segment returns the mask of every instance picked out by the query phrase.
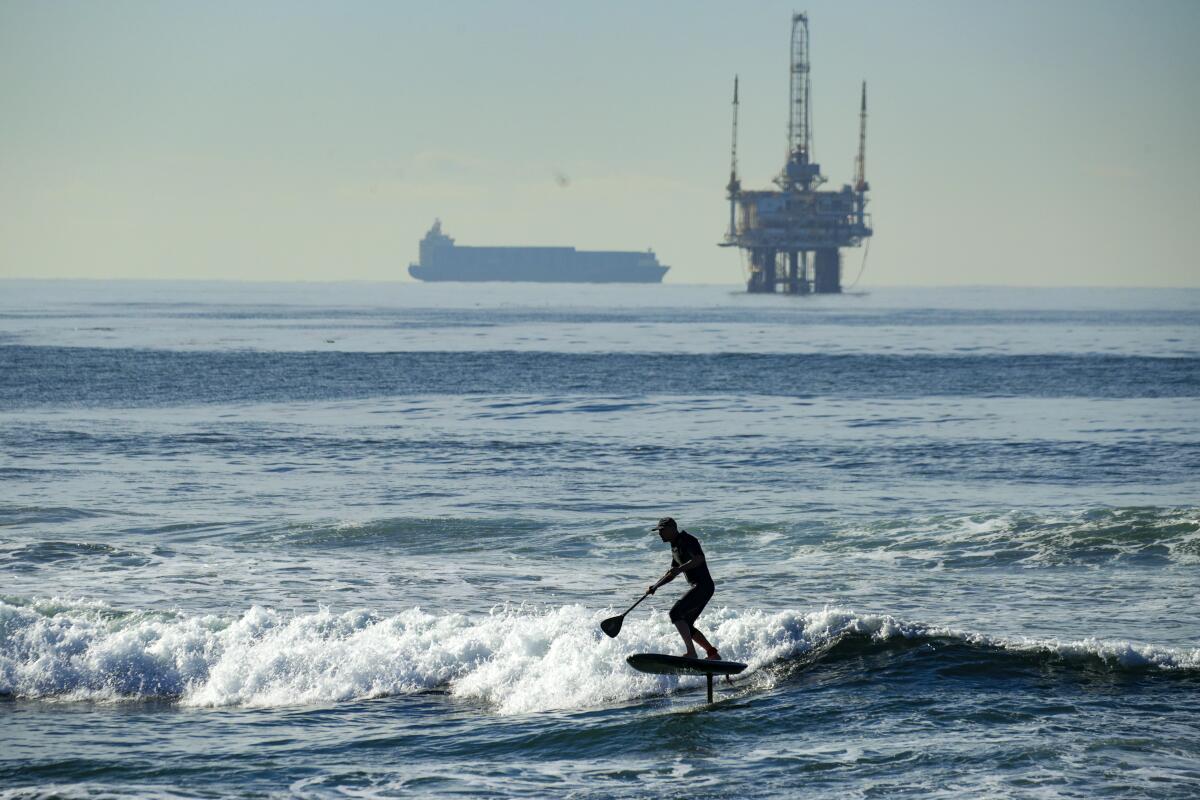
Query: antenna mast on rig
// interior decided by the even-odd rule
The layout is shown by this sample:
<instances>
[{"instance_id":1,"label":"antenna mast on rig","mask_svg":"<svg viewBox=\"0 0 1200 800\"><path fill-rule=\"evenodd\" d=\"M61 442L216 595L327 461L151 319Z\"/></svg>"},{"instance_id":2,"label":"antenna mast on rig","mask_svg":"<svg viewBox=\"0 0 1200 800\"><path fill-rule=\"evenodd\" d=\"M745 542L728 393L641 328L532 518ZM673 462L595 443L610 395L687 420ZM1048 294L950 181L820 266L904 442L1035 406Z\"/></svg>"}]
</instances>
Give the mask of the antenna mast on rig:
<instances>
[{"instance_id":1,"label":"antenna mast on rig","mask_svg":"<svg viewBox=\"0 0 1200 800\"><path fill-rule=\"evenodd\" d=\"M735 81L732 105L732 126L731 165L730 180L727 187L728 197L730 201L730 215L728 237L736 236L735 220L736 204L740 189L740 182L737 177L737 133L739 100L738 99L738 78L735 74Z\"/></svg>"},{"instance_id":2,"label":"antenna mast on rig","mask_svg":"<svg viewBox=\"0 0 1200 800\"><path fill-rule=\"evenodd\" d=\"M854 187L855 191L860 193L869 190L869 185L865 179L865 154L867 107L866 84L864 80L862 87L860 118L860 125L859 148L855 163L855 180Z\"/></svg>"}]
</instances>

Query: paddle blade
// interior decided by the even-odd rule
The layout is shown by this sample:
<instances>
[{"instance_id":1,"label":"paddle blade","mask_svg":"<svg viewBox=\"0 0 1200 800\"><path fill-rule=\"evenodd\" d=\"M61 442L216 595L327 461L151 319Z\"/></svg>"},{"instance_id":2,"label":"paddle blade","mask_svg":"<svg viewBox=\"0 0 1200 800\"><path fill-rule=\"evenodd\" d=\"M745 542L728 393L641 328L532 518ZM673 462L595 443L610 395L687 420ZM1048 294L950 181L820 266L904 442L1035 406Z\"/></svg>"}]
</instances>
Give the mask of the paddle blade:
<instances>
[{"instance_id":1,"label":"paddle blade","mask_svg":"<svg viewBox=\"0 0 1200 800\"><path fill-rule=\"evenodd\" d=\"M620 615L603 620L600 624L602 631L611 638L615 638L619 633L622 627L624 615Z\"/></svg>"}]
</instances>

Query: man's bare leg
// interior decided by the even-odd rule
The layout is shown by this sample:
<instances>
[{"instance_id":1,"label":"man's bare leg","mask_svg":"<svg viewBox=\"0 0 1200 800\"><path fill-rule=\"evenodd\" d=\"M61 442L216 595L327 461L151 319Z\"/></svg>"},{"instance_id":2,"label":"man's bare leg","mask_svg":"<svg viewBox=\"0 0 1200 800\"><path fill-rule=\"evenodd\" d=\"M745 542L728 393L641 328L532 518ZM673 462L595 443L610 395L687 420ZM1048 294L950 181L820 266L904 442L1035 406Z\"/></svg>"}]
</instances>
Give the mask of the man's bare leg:
<instances>
[{"instance_id":1,"label":"man's bare leg","mask_svg":"<svg viewBox=\"0 0 1200 800\"><path fill-rule=\"evenodd\" d=\"M707 658L711 660L720 660L720 655L717 650L698 629L692 628L691 632L693 641L701 646L706 652Z\"/></svg>"},{"instance_id":2,"label":"man's bare leg","mask_svg":"<svg viewBox=\"0 0 1200 800\"><path fill-rule=\"evenodd\" d=\"M686 648L685 657L696 658L697 656L695 648L692 641L694 633L689 623L683 619L674 623L685 643Z\"/></svg>"}]
</instances>

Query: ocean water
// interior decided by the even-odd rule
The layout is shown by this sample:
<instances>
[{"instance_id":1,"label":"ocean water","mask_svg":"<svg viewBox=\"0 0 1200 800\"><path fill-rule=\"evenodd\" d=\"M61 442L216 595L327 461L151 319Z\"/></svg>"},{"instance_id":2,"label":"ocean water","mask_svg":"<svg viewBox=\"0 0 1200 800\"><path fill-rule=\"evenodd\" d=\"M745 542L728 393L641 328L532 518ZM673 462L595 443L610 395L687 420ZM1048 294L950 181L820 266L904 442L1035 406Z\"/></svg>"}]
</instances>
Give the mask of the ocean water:
<instances>
[{"instance_id":1,"label":"ocean water","mask_svg":"<svg viewBox=\"0 0 1200 800\"><path fill-rule=\"evenodd\" d=\"M844 297L749 297L731 287L71 282L0 281L0 796L765 798L984 797L1200 797L1200 290L881 289ZM666 613L683 583L669 585L630 614L619 637L605 638L597 623L633 603L670 560L650 525L668 513L703 542L718 588L698 627L748 670L706 704L702 680L636 673L623 660L634 651L682 651Z\"/></svg>"}]
</instances>

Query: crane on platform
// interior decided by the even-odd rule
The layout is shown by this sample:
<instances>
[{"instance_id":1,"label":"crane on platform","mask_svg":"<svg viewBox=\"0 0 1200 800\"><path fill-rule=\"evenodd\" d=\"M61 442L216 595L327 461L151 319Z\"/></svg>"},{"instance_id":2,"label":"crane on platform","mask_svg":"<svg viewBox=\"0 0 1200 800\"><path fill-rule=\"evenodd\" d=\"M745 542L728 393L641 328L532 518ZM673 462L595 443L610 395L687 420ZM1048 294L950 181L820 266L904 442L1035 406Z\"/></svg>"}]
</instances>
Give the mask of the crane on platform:
<instances>
[{"instance_id":1,"label":"crane on platform","mask_svg":"<svg viewBox=\"0 0 1200 800\"><path fill-rule=\"evenodd\" d=\"M819 166L813 163L811 96L811 68L809 58L809 43L808 18L806 14L794 14L792 19L791 56L789 95L788 148L785 158L785 167L775 182L784 192L796 188L813 189L827 180L819 173Z\"/></svg>"}]
</instances>

